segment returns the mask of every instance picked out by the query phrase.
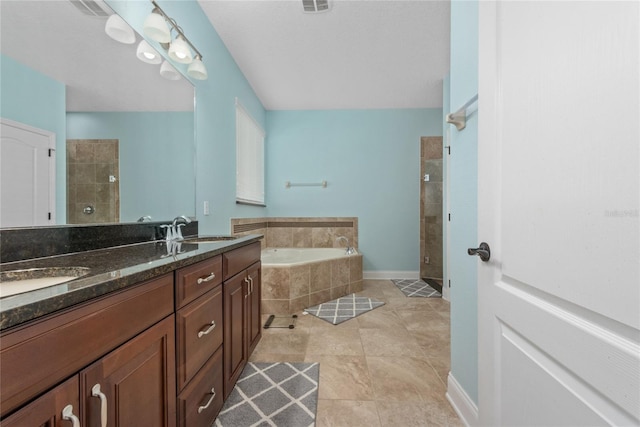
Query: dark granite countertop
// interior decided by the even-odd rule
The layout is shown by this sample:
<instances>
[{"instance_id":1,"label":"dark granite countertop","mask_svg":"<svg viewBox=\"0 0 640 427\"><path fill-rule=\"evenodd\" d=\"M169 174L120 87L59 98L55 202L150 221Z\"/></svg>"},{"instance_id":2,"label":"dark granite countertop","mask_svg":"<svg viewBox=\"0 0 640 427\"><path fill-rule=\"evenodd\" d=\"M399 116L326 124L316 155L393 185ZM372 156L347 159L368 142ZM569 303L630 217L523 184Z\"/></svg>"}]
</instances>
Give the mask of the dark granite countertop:
<instances>
[{"instance_id":1,"label":"dark granite countertop","mask_svg":"<svg viewBox=\"0 0 640 427\"><path fill-rule=\"evenodd\" d=\"M0 298L0 331L54 312L162 275L177 269L245 245L260 240L262 235L250 235L231 240L195 244L191 243L182 243L178 245L167 244L163 241L155 241L75 253L0 264L0 271L50 267L83 267L91 269L87 275L56 285L32 291Z\"/></svg>"}]
</instances>

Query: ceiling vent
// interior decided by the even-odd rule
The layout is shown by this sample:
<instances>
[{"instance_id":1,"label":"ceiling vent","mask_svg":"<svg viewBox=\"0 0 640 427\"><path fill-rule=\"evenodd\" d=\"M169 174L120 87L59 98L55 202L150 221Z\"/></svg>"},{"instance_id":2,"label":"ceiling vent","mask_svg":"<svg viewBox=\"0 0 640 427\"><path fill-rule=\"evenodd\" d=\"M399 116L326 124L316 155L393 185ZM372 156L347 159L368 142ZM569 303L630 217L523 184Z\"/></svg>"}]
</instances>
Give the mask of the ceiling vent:
<instances>
[{"instance_id":1,"label":"ceiling vent","mask_svg":"<svg viewBox=\"0 0 640 427\"><path fill-rule=\"evenodd\" d=\"M107 17L114 13L108 5L102 0L69 0L76 8L84 14L90 16Z\"/></svg>"},{"instance_id":2,"label":"ceiling vent","mask_svg":"<svg viewBox=\"0 0 640 427\"><path fill-rule=\"evenodd\" d=\"M302 0L304 11L309 13L324 12L328 11L329 7L328 0Z\"/></svg>"}]
</instances>

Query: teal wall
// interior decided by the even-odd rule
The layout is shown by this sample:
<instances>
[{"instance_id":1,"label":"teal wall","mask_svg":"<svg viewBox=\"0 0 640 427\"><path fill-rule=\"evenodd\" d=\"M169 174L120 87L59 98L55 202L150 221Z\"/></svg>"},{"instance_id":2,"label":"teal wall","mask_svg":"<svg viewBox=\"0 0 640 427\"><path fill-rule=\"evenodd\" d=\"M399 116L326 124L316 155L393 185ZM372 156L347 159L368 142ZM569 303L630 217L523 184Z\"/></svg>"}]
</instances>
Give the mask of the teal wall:
<instances>
[{"instance_id":1,"label":"teal wall","mask_svg":"<svg viewBox=\"0 0 640 427\"><path fill-rule=\"evenodd\" d=\"M466 128L459 132L451 124L450 189L450 209L451 213L450 242L451 318L451 373L473 401L478 403L477 312L477 257L469 257L465 251L470 247L477 247L477 162L478 114L476 110L468 116ZM478 93L478 2L452 0L451 5L451 40L450 97L450 110L456 110Z\"/></svg>"},{"instance_id":2,"label":"teal wall","mask_svg":"<svg viewBox=\"0 0 640 427\"><path fill-rule=\"evenodd\" d=\"M65 110L66 106L65 85L27 67L5 55L0 54L0 117L12 120L55 133L56 137L56 222L64 225L66 217L66 151Z\"/></svg>"},{"instance_id":3,"label":"teal wall","mask_svg":"<svg viewBox=\"0 0 640 427\"><path fill-rule=\"evenodd\" d=\"M195 215L195 182L194 163L195 145L193 140L194 124L194 114L190 112L135 112L113 113L67 113L67 139L119 139L119 157L120 213L122 222L132 222L145 215L151 215L154 220L170 220L178 214L191 216Z\"/></svg>"},{"instance_id":4,"label":"teal wall","mask_svg":"<svg viewBox=\"0 0 640 427\"><path fill-rule=\"evenodd\" d=\"M246 109L251 113L255 120L265 128L265 110L196 0L166 1L159 0L158 3L168 15L175 19L183 29L186 35L202 54L204 63L208 71L209 79L204 81L192 80L196 94L196 148L197 152L196 169L196 212L201 233L205 234L228 233L230 229L230 217L260 217L266 215L266 209L252 206L235 205L235 97L239 98ZM153 7L148 1L125 1L107 0L108 4L128 22L138 33L142 33L142 23ZM203 204L205 200L210 202L211 215L203 216ZM179 69L186 73L186 65L174 64Z\"/></svg>"},{"instance_id":5,"label":"teal wall","mask_svg":"<svg viewBox=\"0 0 640 427\"><path fill-rule=\"evenodd\" d=\"M382 271L419 271L419 252L420 136L442 136L442 109L395 109L389 110L272 111L267 112L266 173L266 189L269 216L355 216L359 218L359 247L364 256L364 269ZM285 182L319 182L328 181L328 188L306 187L285 188Z\"/></svg>"}]
</instances>

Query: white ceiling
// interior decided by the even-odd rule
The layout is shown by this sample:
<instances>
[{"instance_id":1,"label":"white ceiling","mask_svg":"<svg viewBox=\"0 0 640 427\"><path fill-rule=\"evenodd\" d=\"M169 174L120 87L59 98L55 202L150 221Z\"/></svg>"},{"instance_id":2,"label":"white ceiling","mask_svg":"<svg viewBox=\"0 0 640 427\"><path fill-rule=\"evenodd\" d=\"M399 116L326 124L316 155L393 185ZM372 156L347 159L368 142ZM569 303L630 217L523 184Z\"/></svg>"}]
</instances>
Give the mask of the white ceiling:
<instances>
[{"instance_id":1,"label":"white ceiling","mask_svg":"<svg viewBox=\"0 0 640 427\"><path fill-rule=\"evenodd\" d=\"M68 0L22 1L0 0L0 45L2 53L66 85L67 111L193 111L194 103L193 87L187 80L169 81L159 75L159 66L144 63L136 58L136 47L141 38L137 36L136 43L127 45L114 41L104 31L106 17L87 16L78 11Z\"/></svg>"},{"instance_id":2,"label":"white ceiling","mask_svg":"<svg viewBox=\"0 0 640 427\"><path fill-rule=\"evenodd\" d=\"M265 107L270 110L406 108L442 107L442 80L449 68L449 24L450 4L448 0L381 1L377 0L330 0L330 12L307 14L302 11L302 0L198 0L200 4ZM3 53L67 85L67 111L187 111L193 109L193 87L184 79L177 82L168 81L159 76L159 66L142 63L135 56L136 45L122 45L104 34L105 18L84 16L68 0L22 1L0 0L0 46Z\"/></svg>"},{"instance_id":3,"label":"white ceiling","mask_svg":"<svg viewBox=\"0 0 640 427\"><path fill-rule=\"evenodd\" d=\"M442 80L449 68L450 1L446 0L381 1L377 0L330 0L330 11L322 13L303 13L302 0L197 0L267 110L412 108L442 107Z\"/></svg>"}]
</instances>

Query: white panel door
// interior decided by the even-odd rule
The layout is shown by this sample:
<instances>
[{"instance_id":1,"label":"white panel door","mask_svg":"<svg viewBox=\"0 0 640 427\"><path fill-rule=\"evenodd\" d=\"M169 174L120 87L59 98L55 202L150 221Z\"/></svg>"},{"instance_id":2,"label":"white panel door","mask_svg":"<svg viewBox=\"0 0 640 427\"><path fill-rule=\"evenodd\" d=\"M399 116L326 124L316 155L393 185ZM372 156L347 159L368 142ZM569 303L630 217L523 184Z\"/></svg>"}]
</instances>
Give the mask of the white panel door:
<instances>
[{"instance_id":1,"label":"white panel door","mask_svg":"<svg viewBox=\"0 0 640 427\"><path fill-rule=\"evenodd\" d=\"M2 118L0 132L0 227L14 227L46 225L55 223L55 163L54 159L55 139L55 134Z\"/></svg>"},{"instance_id":2,"label":"white panel door","mask_svg":"<svg viewBox=\"0 0 640 427\"><path fill-rule=\"evenodd\" d=\"M479 98L479 241L490 243L491 257L487 263L478 259L479 333L479 417L482 425L579 426L605 425L640 426L640 233L639 220L640 166L640 2L584 2L501 1L480 3Z\"/></svg>"}]
</instances>

